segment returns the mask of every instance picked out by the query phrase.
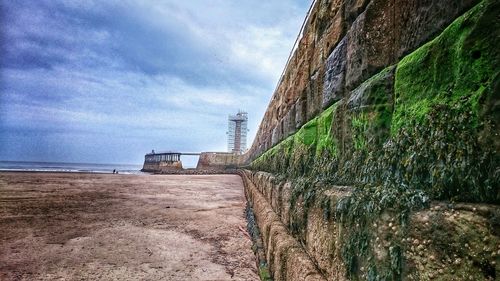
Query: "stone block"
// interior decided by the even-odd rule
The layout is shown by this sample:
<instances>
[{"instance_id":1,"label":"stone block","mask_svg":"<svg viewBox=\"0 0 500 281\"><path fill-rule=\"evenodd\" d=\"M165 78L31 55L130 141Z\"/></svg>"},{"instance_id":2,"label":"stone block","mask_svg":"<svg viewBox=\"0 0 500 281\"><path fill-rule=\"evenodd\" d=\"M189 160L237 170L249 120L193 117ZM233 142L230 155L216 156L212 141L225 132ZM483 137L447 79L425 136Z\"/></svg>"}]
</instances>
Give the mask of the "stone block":
<instances>
[{"instance_id":1,"label":"stone block","mask_svg":"<svg viewBox=\"0 0 500 281\"><path fill-rule=\"evenodd\" d=\"M289 121L289 114L290 114L289 110L287 110L281 122L282 122L283 139L287 137L289 134L289 126L290 128Z\"/></svg>"},{"instance_id":2,"label":"stone block","mask_svg":"<svg viewBox=\"0 0 500 281\"><path fill-rule=\"evenodd\" d=\"M287 118L286 116L287 123L286 132L285 134L287 138L289 136L296 132L296 125L295 121L296 115L296 111L295 104L293 104L287 113Z\"/></svg>"},{"instance_id":3,"label":"stone block","mask_svg":"<svg viewBox=\"0 0 500 281\"><path fill-rule=\"evenodd\" d=\"M352 24L361 13L365 10L367 5L369 4L370 0L345 0L344 3L344 19L347 24Z\"/></svg>"},{"instance_id":4,"label":"stone block","mask_svg":"<svg viewBox=\"0 0 500 281\"><path fill-rule=\"evenodd\" d=\"M383 70L364 82L351 92L346 107L344 129L344 140L343 142L348 153L354 150L362 150L368 147L371 149L381 149L383 144L389 136L393 110L394 84L395 66L391 66Z\"/></svg>"},{"instance_id":5,"label":"stone block","mask_svg":"<svg viewBox=\"0 0 500 281\"><path fill-rule=\"evenodd\" d=\"M317 270L315 266L306 254L301 249L297 248L292 248L288 251L285 265L286 267L286 280L306 280L307 276L314 275L318 274ZM326 280L322 278L318 280Z\"/></svg>"},{"instance_id":6,"label":"stone block","mask_svg":"<svg viewBox=\"0 0 500 281\"><path fill-rule=\"evenodd\" d=\"M271 201L271 193L272 187L271 182L269 179L269 177L266 177L262 184L263 189L262 192L263 195L268 202L269 204Z\"/></svg>"},{"instance_id":7,"label":"stone block","mask_svg":"<svg viewBox=\"0 0 500 281\"><path fill-rule=\"evenodd\" d=\"M310 59L307 57L300 57L301 60L297 66L296 64L296 70L295 79L293 80L293 84L291 90L292 94L290 94L294 97L298 97L304 90L307 87L310 80L309 73L309 69Z\"/></svg>"},{"instance_id":8,"label":"stone block","mask_svg":"<svg viewBox=\"0 0 500 281\"><path fill-rule=\"evenodd\" d=\"M314 274L310 274L305 277L304 281L323 281L326 279L319 273L312 273ZM335 279L338 280L340 279Z\"/></svg>"},{"instance_id":9,"label":"stone block","mask_svg":"<svg viewBox=\"0 0 500 281\"><path fill-rule=\"evenodd\" d=\"M279 140L280 142L286 137L285 132L285 116L283 116L283 117L279 122Z\"/></svg>"},{"instance_id":10,"label":"stone block","mask_svg":"<svg viewBox=\"0 0 500 281\"><path fill-rule=\"evenodd\" d=\"M285 226L289 226L290 220L290 201L291 197L292 187L290 182L287 182L282 186L281 191L281 220Z\"/></svg>"},{"instance_id":11,"label":"stone block","mask_svg":"<svg viewBox=\"0 0 500 281\"><path fill-rule=\"evenodd\" d=\"M392 112L392 107L394 91L394 82L395 66L390 66L366 81L359 86L350 93L347 105L348 109L351 110L361 109L367 106L376 105L390 105Z\"/></svg>"},{"instance_id":12,"label":"stone block","mask_svg":"<svg viewBox=\"0 0 500 281\"><path fill-rule=\"evenodd\" d=\"M317 206L309 210L308 215L308 219L306 239L306 250L316 264L320 271L324 273L328 280L341 280L346 272L341 264L342 259L340 253L339 244L336 242L340 239L338 226L336 226L333 220L326 220L323 215L323 210Z\"/></svg>"},{"instance_id":13,"label":"stone block","mask_svg":"<svg viewBox=\"0 0 500 281\"><path fill-rule=\"evenodd\" d=\"M275 145L279 142L279 130L278 126L277 126L273 128L272 133L271 142L271 146L269 147L271 147Z\"/></svg>"},{"instance_id":14,"label":"stone block","mask_svg":"<svg viewBox=\"0 0 500 281\"><path fill-rule=\"evenodd\" d=\"M295 120L295 128L298 129L304 124L306 123L307 101L303 99L299 99L295 104L296 111Z\"/></svg>"},{"instance_id":15,"label":"stone block","mask_svg":"<svg viewBox=\"0 0 500 281\"><path fill-rule=\"evenodd\" d=\"M266 145L266 149L265 149L266 151L272 147L272 134L269 134L267 138Z\"/></svg>"},{"instance_id":16,"label":"stone block","mask_svg":"<svg viewBox=\"0 0 500 281\"><path fill-rule=\"evenodd\" d=\"M322 100L322 108L324 109L340 99L342 97L344 90L345 77L346 61L346 37L344 37L330 55L326 61L325 71L324 76Z\"/></svg>"},{"instance_id":17,"label":"stone block","mask_svg":"<svg viewBox=\"0 0 500 281\"><path fill-rule=\"evenodd\" d=\"M433 38L441 32L454 20L469 9L480 0L451 0L429 1L400 0L395 7L395 56L401 58Z\"/></svg>"},{"instance_id":18,"label":"stone block","mask_svg":"<svg viewBox=\"0 0 500 281\"><path fill-rule=\"evenodd\" d=\"M352 90L364 81L385 67L393 64L395 60L393 55L394 37L394 5L393 1L387 0L372 0L365 10L355 21L347 34L347 47L346 86L347 90Z\"/></svg>"},{"instance_id":19,"label":"stone block","mask_svg":"<svg viewBox=\"0 0 500 281\"><path fill-rule=\"evenodd\" d=\"M334 254L332 245L334 243L337 232L331 224L323 219L323 213L321 209L316 207L311 207L308 212L306 240L306 250L315 261L319 268L325 273L331 266L332 255Z\"/></svg>"},{"instance_id":20,"label":"stone block","mask_svg":"<svg viewBox=\"0 0 500 281\"><path fill-rule=\"evenodd\" d=\"M276 215L269 206L266 200L263 200L262 203L266 205L265 211L263 211L263 215L264 219L262 222L262 226L259 222L259 228L261 232L262 236L262 240L264 244L264 247L267 248L270 240L270 236L271 226L274 221L275 223L275 219L277 219Z\"/></svg>"},{"instance_id":21,"label":"stone block","mask_svg":"<svg viewBox=\"0 0 500 281\"><path fill-rule=\"evenodd\" d=\"M283 234L287 234L287 231L283 224L279 221L276 221L271 224L269 243L268 241L268 246L266 250L266 259L268 264L268 268L273 272L276 267L275 268L275 263L279 264L279 260L275 254L277 249L278 243L280 238L284 238Z\"/></svg>"},{"instance_id":22,"label":"stone block","mask_svg":"<svg viewBox=\"0 0 500 281\"><path fill-rule=\"evenodd\" d=\"M273 280L278 281L285 281L291 279L287 279L286 269L285 265L287 261L288 252L294 248L299 248L300 246L295 239L283 232L279 232L276 236L276 243L274 247L274 253L273 251L274 256L273 265L270 269L273 274Z\"/></svg>"},{"instance_id":23,"label":"stone block","mask_svg":"<svg viewBox=\"0 0 500 281\"><path fill-rule=\"evenodd\" d=\"M282 183L277 183L273 185L271 197L271 206L278 216L282 215L281 214L281 189L283 185Z\"/></svg>"},{"instance_id":24,"label":"stone block","mask_svg":"<svg viewBox=\"0 0 500 281\"><path fill-rule=\"evenodd\" d=\"M322 84L323 76L318 72L311 76L308 86L306 90L307 106L306 118L306 122L318 115L321 109L322 97L321 98L322 93L323 83Z\"/></svg>"},{"instance_id":25,"label":"stone block","mask_svg":"<svg viewBox=\"0 0 500 281\"><path fill-rule=\"evenodd\" d=\"M278 143L282 141L283 139L283 119L281 119L278 123Z\"/></svg>"},{"instance_id":26,"label":"stone block","mask_svg":"<svg viewBox=\"0 0 500 281\"><path fill-rule=\"evenodd\" d=\"M314 48L311 58L311 62L309 72L312 75L323 68L325 60L340 40L345 35L346 27L345 22L343 19L343 13L344 6L341 1L337 0L333 1L318 1L321 2L317 16L317 20L314 24L314 34L313 35L315 39Z\"/></svg>"}]
</instances>

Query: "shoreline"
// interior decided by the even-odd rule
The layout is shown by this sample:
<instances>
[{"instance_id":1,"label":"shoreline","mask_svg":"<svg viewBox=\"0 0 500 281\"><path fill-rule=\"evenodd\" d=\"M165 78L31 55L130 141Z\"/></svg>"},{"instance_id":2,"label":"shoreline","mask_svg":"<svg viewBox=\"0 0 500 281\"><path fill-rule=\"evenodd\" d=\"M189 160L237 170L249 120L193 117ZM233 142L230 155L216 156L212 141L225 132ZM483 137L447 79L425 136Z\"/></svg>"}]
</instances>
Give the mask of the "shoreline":
<instances>
[{"instance_id":1,"label":"shoreline","mask_svg":"<svg viewBox=\"0 0 500 281\"><path fill-rule=\"evenodd\" d=\"M49 171L23 170L0 170L0 174L5 173L44 173L65 174L95 174L99 175L104 174L113 174L112 172L102 171ZM150 173L142 172L138 171L137 173L122 172L115 175L147 175Z\"/></svg>"},{"instance_id":2,"label":"shoreline","mask_svg":"<svg viewBox=\"0 0 500 281\"><path fill-rule=\"evenodd\" d=\"M156 172L144 172L140 171L134 172L120 172L115 175L136 175L140 176L151 175L159 176L176 175L194 176L199 175L239 175L238 171L235 169L233 170L190 170L170 172L154 173ZM0 174L19 173L49 174L82 174L105 175L112 175L112 172L102 171L53 171L21 170L0 170Z\"/></svg>"}]
</instances>

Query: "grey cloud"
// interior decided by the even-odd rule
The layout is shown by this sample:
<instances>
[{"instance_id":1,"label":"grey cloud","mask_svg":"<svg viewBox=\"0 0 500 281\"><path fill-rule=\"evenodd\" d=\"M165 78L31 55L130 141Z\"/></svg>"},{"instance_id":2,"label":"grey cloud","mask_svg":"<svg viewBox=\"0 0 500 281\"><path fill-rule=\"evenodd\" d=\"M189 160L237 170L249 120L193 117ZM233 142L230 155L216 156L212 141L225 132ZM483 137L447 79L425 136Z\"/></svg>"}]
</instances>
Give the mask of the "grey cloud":
<instances>
[{"instance_id":1,"label":"grey cloud","mask_svg":"<svg viewBox=\"0 0 500 281\"><path fill-rule=\"evenodd\" d=\"M256 130L309 3L273 1L116 1L33 1L0 3L1 23L0 46L5 52L0 58L0 129L2 133L0 141L7 144L0 147L0 160L13 155L24 145L31 148L31 159L65 161L64 155L81 156L81 162L92 156L98 162L140 161L143 153L151 148L202 150L225 149L226 115L241 108L250 112L251 137ZM119 147L134 147L128 152L136 156L123 155ZM61 152L55 152L52 142L61 144ZM89 143L95 142L95 149Z\"/></svg>"}]
</instances>

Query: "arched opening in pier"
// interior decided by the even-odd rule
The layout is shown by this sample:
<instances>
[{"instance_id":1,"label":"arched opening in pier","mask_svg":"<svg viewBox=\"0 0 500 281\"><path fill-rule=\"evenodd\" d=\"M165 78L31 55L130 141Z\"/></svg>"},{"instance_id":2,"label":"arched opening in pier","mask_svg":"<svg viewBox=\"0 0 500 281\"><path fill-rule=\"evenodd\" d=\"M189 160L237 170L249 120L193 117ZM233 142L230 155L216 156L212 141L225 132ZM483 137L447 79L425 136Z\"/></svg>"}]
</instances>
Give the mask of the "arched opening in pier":
<instances>
[{"instance_id":1,"label":"arched opening in pier","mask_svg":"<svg viewBox=\"0 0 500 281\"><path fill-rule=\"evenodd\" d=\"M195 168L196 168L199 159L199 155L181 155L181 161L184 169Z\"/></svg>"}]
</instances>

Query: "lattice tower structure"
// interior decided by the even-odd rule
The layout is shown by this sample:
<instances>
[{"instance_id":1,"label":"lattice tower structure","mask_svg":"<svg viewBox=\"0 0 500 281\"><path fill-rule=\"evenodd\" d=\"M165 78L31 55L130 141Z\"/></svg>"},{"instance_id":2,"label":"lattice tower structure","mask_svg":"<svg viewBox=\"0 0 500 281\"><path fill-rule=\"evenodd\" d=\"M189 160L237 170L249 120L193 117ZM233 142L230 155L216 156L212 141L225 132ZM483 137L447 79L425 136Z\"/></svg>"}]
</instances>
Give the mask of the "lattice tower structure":
<instances>
[{"instance_id":1,"label":"lattice tower structure","mask_svg":"<svg viewBox=\"0 0 500 281\"><path fill-rule=\"evenodd\" d=\"M228 120L228 133L227 131L228 139L228 152L240 154L246 151L247 145L247 134L248 130L247 128L248 120L248 116L247 112L240 111L235 115L229 115Z\"/></svg>"}]
</instances>

